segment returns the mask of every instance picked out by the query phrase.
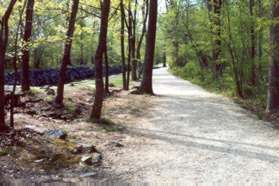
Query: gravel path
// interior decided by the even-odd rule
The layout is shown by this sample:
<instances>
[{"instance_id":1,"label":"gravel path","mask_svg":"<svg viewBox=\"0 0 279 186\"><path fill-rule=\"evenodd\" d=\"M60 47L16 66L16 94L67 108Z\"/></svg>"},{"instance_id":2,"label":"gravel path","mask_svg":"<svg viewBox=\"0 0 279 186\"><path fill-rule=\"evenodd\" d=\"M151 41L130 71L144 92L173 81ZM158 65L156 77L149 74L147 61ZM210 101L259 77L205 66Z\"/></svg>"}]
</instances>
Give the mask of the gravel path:
<instances>
[{"instance_id":1,"label":"gravel path","mask_svg":"<svg viewBox=\"0 0 279 186\"><path fill-rule=\"evenodd\" d=\"M279 182L279 131L273 128L269 123L258 120L254 115L236 105L230 100L221 96L210 93L199 87L188 82L170 75L165 68L154 70L154 86L155 93L159 96L151 100L154 107L150 108L149 113L137 127L130 129L131 138L142 136L145 140L139 149L128 149L128 153L123 154L119 159L115 160L114 171L124 181L130 182L165 183L171 184L200 183L222 183L231 184L244 183Z\"/></svg>"}]
</instances>

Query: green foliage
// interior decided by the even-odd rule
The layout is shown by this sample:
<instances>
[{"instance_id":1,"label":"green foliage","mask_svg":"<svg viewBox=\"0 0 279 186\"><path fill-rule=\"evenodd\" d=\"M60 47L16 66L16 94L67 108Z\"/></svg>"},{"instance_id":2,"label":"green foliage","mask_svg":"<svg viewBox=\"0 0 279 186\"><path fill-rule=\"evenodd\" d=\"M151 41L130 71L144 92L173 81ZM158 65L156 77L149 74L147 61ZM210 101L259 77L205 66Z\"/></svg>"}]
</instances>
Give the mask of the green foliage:
<instances>
[{"instance_id":1,"label":"green foliage","mask_svg":"<svg viewBox=\"0 0 279 186\"><path fill-rule=\"evenodd\" d=\"M223 1L219 15L207 6L206 1L185 1L175 0L169 2L167 11L159 18L161 27L159 31L164 38L164 43L159 46L167 52L167 60L171 68L172 72L181 77L187 79L208 89L214 91L235 97L239 96L249 102L250 108L255 107L251 105L258 105L259 108L263 108L266 102L267 76L269 49L268 35L270 22L269 15L269 2L264 0L262 1L255 1L255 4L249 4L249 1ZM222 69L220 77L216 77L216 64L222 64ZM214 51L220 48L219 54L217 59L214 58ZM252 55L252 47L255 47L255 56ZM217 46L216 41L221 44ZM217 23L220 19L220 24ZM220 29L220 34L217 33Z\"/></svg>"}]
</instances>

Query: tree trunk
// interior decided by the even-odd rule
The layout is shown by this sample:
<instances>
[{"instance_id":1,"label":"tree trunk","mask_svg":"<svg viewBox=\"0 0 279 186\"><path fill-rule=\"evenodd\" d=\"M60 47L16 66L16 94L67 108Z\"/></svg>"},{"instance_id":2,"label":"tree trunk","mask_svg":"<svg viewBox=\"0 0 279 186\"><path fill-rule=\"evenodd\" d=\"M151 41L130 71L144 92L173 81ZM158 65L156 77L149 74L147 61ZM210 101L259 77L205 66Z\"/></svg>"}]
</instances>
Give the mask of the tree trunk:
<instances>
[{"instance_id":1,"label":"tree trunk","mask_svg":"<svg viewBox=\"0 0 279 186\"><path fill-rule=\"evenodd\" d=\"M133 30L132 32L133 25L131 8L131 1L129 1L128 10L128 23L127 27L128 31L128 51L127 68L127 80L126 89L129 90L130 81L131 69L132 53L132 44Z\"/></svg>"},{"instance_id":2,"label":"tree trunk","mask_svg":"<svg viewBox=\"0 0 279 186\"><path fill-rule=\"evenodd\" d=\"M261 77L262 71L263 54L263 35L264 37L263 30L263 26L260 26L259 30L258 39L258 65L259 77ZM258 0L258 14L259 18L263 18L264 15L263 4L262 0Z\"/></svg>"},{"instance_id":3,"label":"tree trunk","mask_svg":"<svg viewBox=\"0 0 279 186\"><path fill-rule=\"evenodd\" d=\"M73 0L71 15L69 21L67 35L65 43L63 59L60 69L58 85L57 86L57 95L55 101L56 104L59 105L63 105L64 93L64 83L65 85L67 67L70 63L71 52L72 44L72 40L75 28L76 16L78 11L79 1L80 0Z\"/></svg>"},{"instance_id":4,"label":"tree trunk","mask_svg":"<svg viewBox=\"0 0 279 186\"><path fill-rule=\"evenodd\" d=\"M271 21L270 32L270 47L271 45L270 51L269 82L268 94L267 107L267 112L273 113L272 112L278 111L279 107L279 24L277 20L279 19L279 5L278 0L272 0L271 15L272 23Z\"/></svg>"},{"instance_id":5,"label":"tree trunk","mask_svg":"<svg viewBox=\"0 0 279 186\"><path fill-rule=\"evenodd\" d=\"M124 10L125 11L124 7L123 0L120 0L121 19L121 56L122 68L122 72L123 88L125 90L127 90L126 84L127 86L126 70L125 53L125 14Z\"/></svg>"},{"instance_id":6,"label":"tree trunk","mask_svg":"<svg viewBox=\"0 0 279 186\"><path fill-rule=\"evenodd\" d=\"M149 10L148 12L149 8L149 2L148 0L144 0L144 7L142 8L143 24L141 34L139 39L138 44L136 48L137 52L136 50L136 55L138 63L140 60L141 62L141 48L145 34L146 34L146 26ZM142 74L142 66L140 62L140 67L137 69L139 69L138 76L140 78ZM138 65L139 67L139 62Z\"/></svg>"},{"instance_id":7,"label":"tree trunk","mask_svg":"<svg viewBox=\"0 0 279 186\"><path fill-rule=\"evenodd\" d=\"M29 57L30 45L30 41L32 33L33 16L34 8L34 0L27 0L26 18L25 22L24 35L23 39L24 43L24 46L22 52L23 53L22 60L22 80L21 85L22 91L28 91L30 90L30 86L29 67Z\"/></svg>"},{"instance_id":8,"label":"tree trunk","mask_svg":"<svg viewBox=\"0 0 279 186\"><path fill-rule=\"evenodd\" d=\"M224 65L220 62L221 46L221 14L222 0L208 0L208 8L210 15L210 19L212 26L211 31L212 29L213 37L213 41L212 39L213 46L212 51L213 69L214 77L215 79L219 79L222 74L224 69Z\"/></svg>"},{"instance_id":9,"label":"tree trunk","mask_svg":"<svg viewBox=\"0 0 279 186\"><path fill-rule=\"evenodd\" d=\"M138 2L139 1L135 0L135 5L134 9L132 25L134 26L132 26L132 30L131 47L132 47L131 49L132 55L131 53L132 57L132 79L133 81L137 81L138 79L137 71L138 67L138 65L136 57L136 35L137 19L137 6Z\"/></svg>"},{"instance_id":10,"label":"tree trunk","mask_svg":"<svg viewBox=\"0 0 279 186\"><path fill-rule=\"evenodd\" d=\"M251 21L250 32L251 44L250 48L250 52L251 68L250 83L253 85L257 84L256 83L256 66L255 62L256 54L256 38L255 25L254 21ZM249 0L249 10L251 19L253 19L254 15L254 7L255 3L254 0Z\"/></svg>"},{"instance_id":11,"label":"tree trunk","mask_svg":"<svg viewBox=\"0 0 279 186\"><path fill-rule=\"evenodd\" d=\"M108 21L109 14L110 8L110 0L103 0L101 13L101 23L100 30L98 47L96 51L95 60L95 72L96 80L95 78L96 87L95 98L90 118L96 122L100 123L102 109L104 93L103 71L103 56L105 52L107 39Z\"/></svg>"},{"instance_id":12,"label":"tree trunk","mask_svg":"<svg viewBox=\"0 0 279 186\"><path fill-rule=\"evenodd\" d=\"M107 43L106 45L105 52L104 52L105 68L105 93L109 95L110 94L109 89L109 67L108 54Z\"/></svg>"},{"instance_id":13,"label":"tree trunk","mask_svg":"<svg viewBox=\"0 0 279 186\"><path fill-rule=\"evenodd\" d=\"M157 19L157 11L158 9L157 4L157 0L153 0L151 1L150 2L149 11L149 15L148 28L146 44L145 59L144 69L142 83L141 81L141 86L140 88L142 93L151 94L153 94L152 80L152 76L154 60L155 45L156 39Z\"/></svg>"},{"instance_id":14,"label":"tree trunk","mask_svg":"<svg viewBox=\"0 0 279 186\"><path fill-rule=\"evenodd\" d=\"M11 14L13 9L16 2L16 0L11 0L6 11L1 19L0 26L0 132L3 132L9 129L8 128L6 125L5 120L5 89L4 91L5 83L5 55L7 47L9 32L8 24L9 18Z\"/></svg>"}]
</instances>

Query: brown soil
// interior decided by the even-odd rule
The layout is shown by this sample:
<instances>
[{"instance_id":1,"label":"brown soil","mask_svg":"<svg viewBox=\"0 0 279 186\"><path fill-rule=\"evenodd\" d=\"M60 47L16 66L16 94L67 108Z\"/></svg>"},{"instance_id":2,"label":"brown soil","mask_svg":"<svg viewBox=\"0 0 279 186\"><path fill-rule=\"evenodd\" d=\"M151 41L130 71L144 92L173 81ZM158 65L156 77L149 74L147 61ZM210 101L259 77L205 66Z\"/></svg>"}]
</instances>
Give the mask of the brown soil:
<instances>
[{"instance_id":1,"label":"brown soil","mask_svg":"<svg viewBox=\"0 0 279 186\"><path fill-rule=\"evenodd\" d=\"M110 166L110 159L118 156L120 151L123 153L123 147L128 146L130 139L125 135L126 127L133 125L133 121L139 120L141 115L145 114L150 106L148 96L132 95L117 88L113 88L111 96L105 98L104 107L104 118L102 124L91 123L88 119L89 112L93 103L93 91L89 88L77 86L67 85L65 95L65 104L64 108L55 108L52 104L53 96L47 95L49 89L36 88L36 92L26 96L21 99L23 104L18 108L16 108L15 123L16 130L8 134L0 136L0 178L11 181L19 180L28 178L28 181L44 182L47 181L66 181L75 182L80 180L83 173L97 172L93 179L104 179L110 177L114 175L106 175L106 171ZM103 159L101 164L90 166L80 165L80 160L83 154L76 154L72 152L81 144L94 145L98 151L102 154ZM42 134L51 129L63 129L68 135L66 140L51 139Z\"/></svg>"}]
</instances>

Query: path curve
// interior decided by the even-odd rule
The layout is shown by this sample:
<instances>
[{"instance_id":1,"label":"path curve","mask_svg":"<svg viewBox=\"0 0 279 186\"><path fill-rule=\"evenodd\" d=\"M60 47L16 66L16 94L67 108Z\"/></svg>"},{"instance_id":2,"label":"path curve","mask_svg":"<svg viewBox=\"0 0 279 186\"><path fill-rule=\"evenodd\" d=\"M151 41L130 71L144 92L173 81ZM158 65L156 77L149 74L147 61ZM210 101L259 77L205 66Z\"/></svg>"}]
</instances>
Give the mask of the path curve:
<instances>
[{"instance_id":1,"label":"path curve","mask_svg":"<svg viewBox=\"0 0 279 186\"><path fill-rule=\"evenodd\" d=\"M150 108L149 115L145 120L147 124L140 127L130 129L131 136L144 136L145 142L139 150L130 149L130 152L122 156L129 156L129 158L122 157L118 160L113 170L120 176L123 181L132 182L183 184L190 182L199 183L232 183L279 182L279 131L273 128L269 123L258 120L255 116L234 103L229 99L209 92L189 82L175 77L168 72L166 68L163 68L154 70L154 90L158 97L153 99L153 103L154 107ZM121 158L125 160L121 162Z\"/></svg>"}]
</instances>

